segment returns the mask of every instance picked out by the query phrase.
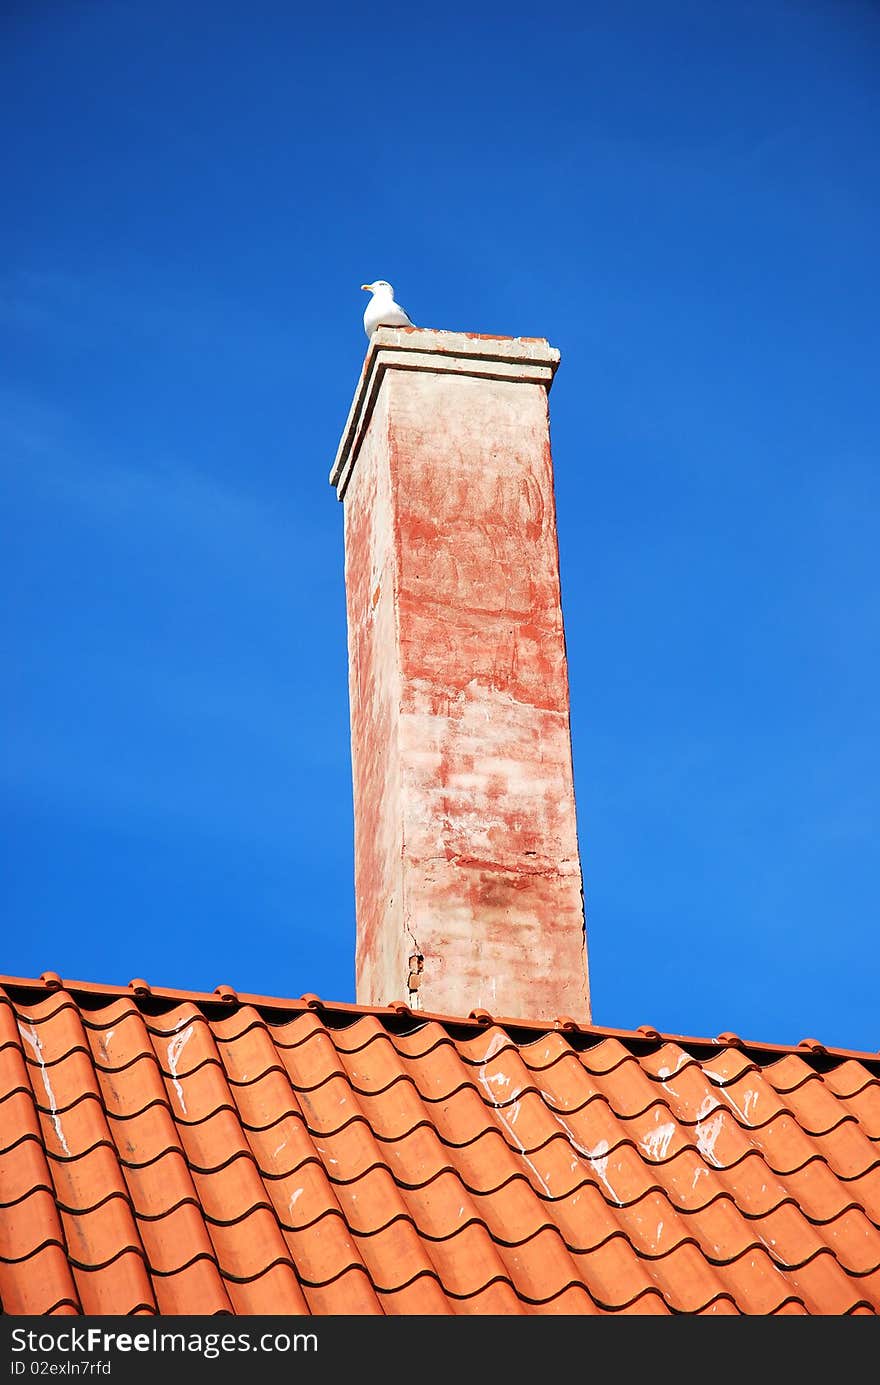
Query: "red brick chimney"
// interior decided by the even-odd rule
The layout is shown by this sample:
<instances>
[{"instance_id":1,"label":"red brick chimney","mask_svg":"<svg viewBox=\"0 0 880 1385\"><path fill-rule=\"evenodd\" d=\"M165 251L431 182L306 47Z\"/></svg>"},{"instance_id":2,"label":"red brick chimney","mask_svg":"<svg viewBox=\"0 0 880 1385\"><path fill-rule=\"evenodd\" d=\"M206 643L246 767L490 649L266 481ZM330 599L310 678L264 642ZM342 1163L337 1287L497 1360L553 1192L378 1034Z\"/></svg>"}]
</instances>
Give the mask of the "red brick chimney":
<instances>
[{"instance_id":1,"label":"red brick chimney","mask_svg":"<svg viewBox=\"0 0 880 1385\"><path fill-rule=\"evenodd\" d=\"M330 479L344 505L352 757L354 788L357 1000L374 1006L401 999L423 1010L465 1015L476 1008L515 1018L589 1017L588 973L571 755L568 682L561 603L547 396L560 355L544 339L492 337L410 328L381 327L373 334Z\"/></svg>"}]
</instances>

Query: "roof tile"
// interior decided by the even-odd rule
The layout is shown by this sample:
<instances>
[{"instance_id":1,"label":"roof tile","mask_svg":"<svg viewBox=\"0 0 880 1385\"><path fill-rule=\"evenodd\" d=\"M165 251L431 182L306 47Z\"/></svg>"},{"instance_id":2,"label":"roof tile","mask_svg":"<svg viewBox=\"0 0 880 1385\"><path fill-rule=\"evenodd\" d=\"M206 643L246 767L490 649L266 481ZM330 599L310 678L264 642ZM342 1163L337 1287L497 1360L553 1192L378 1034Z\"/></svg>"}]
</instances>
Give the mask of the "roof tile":
<instances>
[{"instance_id":1,"label":"roof tile","mask_svg":"<svg viewBox=\"0 0 880 1385\"><path fill-rule=\"evenodd\" d=\"M4 1313L12 1315L47 1315L67 1308L80 1314L82 1310L80 1299L66 1251L58 1241L50 1241L34 1252L25 1262L0 1260L0 1301ZM115 1312L120 1312L117 1298Z\"/></svg>"},{"instance_id":2,"label":"roof tile","mask_svg":"<svg viewBox=\"0 0 880 1385\"><path fill-rule=\"evenodd\" d=\"M855 1203L862 1208L875 1225L880 1225L880 1158L877 1163L864 1173L840 1185Z\"/></svg>"},{"instance_id":3,"label":"roof tile","mask_svg":"<svg viewBox=\"0 0 880 1385\"><path fill-rule=\"evenodd\" d=\"M158 1313L165 1315L185 1315L202 1316L234 1313L231 1297L214 1261L208 1256L200 1254L196 1258L188 1259L175 1271L162 1275L153 1272L152 1279ZM127 1311L120 1306L111 1311L117 1314Z\"/></svg>"},{"instance_id":4,"label":"roof tile","mask_svg":"<svg viewBox=\"0 0 880 1385\"><path fill-rule=\"evenodd\" d=\"M860 1313L880 1309L880 1061L871 1055L757 1048L725 1035L717 1041L462 1020L285 1001L64 987L48 991L42 982L10 982L0 996L0 1295L4 1312L215 1314Z\"/></svg>"},{"instance_id":5,"label":"roof tile","mask_svg":"<svg viewBox=\"0 0 880 1385\"><path fill-rule=\"evenodd\" d=\"M143 1310L155 1312L156 1302L150 1280L146 1270L142 1253L139 1249L129 1248L121 1251L108 1264L92 1265L78 1265L72 1260L73 1275L83 1313L90 1316L98 1316L122 1314L129 1315Z\"/></svg>"}]
</instances>

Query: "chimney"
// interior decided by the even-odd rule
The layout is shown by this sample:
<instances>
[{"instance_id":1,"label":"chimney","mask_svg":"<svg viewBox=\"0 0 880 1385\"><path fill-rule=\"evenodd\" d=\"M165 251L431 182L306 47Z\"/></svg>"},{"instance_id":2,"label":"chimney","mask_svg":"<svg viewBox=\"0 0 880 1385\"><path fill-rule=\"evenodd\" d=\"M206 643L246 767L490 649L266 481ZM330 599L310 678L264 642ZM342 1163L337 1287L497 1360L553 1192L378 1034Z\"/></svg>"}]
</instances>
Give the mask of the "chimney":
<instances>
[{"instance_id":1,"label":"chimney","mask_svg":"<svg viewBox=\"0 0 880 1385\"><path fill-rule=\"evenodd\" d=\"M561 604L547 396L560 356L543 338L490 337L415 328L379 327L373 335L330 477L344 508L352 760L354 793L357 1001L372 1006L403 1000L414 1008L466 1016L475 1009L518 1018L590 1017L583 903L572 770L568 679Z\"/></svg>"}]
</instances>

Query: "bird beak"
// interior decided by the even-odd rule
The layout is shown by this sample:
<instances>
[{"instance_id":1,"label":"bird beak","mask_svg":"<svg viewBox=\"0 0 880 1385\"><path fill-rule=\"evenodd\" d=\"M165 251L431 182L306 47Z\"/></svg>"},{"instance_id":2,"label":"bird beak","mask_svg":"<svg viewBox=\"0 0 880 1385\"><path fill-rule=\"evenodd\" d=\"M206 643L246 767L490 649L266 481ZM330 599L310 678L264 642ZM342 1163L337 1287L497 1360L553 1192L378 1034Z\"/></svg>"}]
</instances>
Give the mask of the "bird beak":
<instances>
[{"instance_id":1,"label":"bird beak","mask_svg":"<svg viewBox=\"0 0 880 1385\"><path fill-rule=\"evenodd\" d=\"M361 290L368 291L372 291L373 285L371 284L361 284Z\"/></svg>"}]
</instances>

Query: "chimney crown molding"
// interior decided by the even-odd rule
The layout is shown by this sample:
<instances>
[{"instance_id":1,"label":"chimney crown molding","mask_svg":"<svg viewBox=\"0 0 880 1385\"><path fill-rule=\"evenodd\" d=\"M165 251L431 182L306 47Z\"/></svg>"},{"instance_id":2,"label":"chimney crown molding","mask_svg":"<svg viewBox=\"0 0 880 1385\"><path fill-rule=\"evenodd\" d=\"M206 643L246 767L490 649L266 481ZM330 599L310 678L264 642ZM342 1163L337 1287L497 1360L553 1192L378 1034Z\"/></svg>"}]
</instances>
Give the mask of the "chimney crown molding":
<instances>
[{"instance_id":1,"label":"chimney crown molding","mask_svg":"<svg viewBox=\"0 0 880 1385\"><path fill-rule=\"evenodd\" d=\"M493 336L414 327L378 327L370 340L359 381L329 477L330 484L336 488L338 499L342 502L386 369L394 369L476 376L491 379L543 384L549 392L560 358L560 352L544 338Z\"/></svg>"}]
</instances>

